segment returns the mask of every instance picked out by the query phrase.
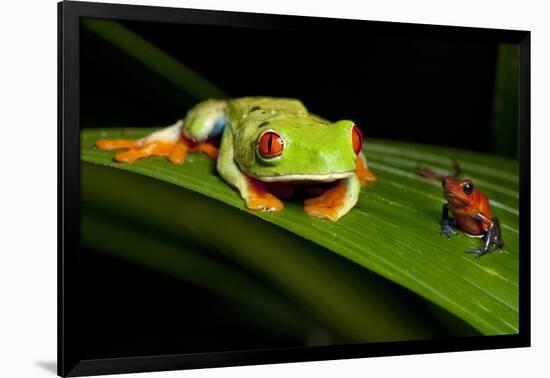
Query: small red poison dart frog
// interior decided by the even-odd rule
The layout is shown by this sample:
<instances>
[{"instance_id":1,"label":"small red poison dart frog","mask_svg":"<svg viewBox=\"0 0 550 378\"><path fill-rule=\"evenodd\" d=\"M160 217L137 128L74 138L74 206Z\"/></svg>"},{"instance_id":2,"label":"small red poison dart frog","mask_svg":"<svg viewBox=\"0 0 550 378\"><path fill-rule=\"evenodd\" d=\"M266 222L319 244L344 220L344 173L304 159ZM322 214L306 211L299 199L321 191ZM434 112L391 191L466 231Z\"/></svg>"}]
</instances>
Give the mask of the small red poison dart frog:
<instances>
[{"instance_id":1,"label":"small red poison dart frog","mask_svg":"<svg viewBox=\"0 0 550 378\"><path fill-rule=\"evenodd\" d=\"M488 252L493 248L502 248L503 242L498 218L493 218L488 197L476 188L470 179L459 179L454 176L438 176L424 167L418 171L420 175L433 179L440 179L444 190L443 194L447 202L442 207L441 229L440 233L446 235L450 240L452 235L456 234L455 227L463 231L470 236L483 238L483 245L479 248L470 248L465 251L466 254L473 253L478 258ZM458 166L455 162L455 170L459 172ZM449 218L449 212L453 215L454 219Z\"/></svg>"}]
</instances>

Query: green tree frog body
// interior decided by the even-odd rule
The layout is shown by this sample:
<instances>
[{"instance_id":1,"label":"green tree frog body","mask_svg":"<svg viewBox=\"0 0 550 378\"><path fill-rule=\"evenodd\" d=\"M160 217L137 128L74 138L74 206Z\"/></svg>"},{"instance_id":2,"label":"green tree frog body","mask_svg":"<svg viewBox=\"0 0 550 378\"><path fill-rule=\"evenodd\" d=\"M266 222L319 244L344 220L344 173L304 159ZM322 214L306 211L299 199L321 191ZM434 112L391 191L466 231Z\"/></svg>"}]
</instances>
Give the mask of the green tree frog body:
<instances>
[{"instance_id":1,"label":"green tree frog body","mask_svg":"<svg viewBox=\"0 0 550 378\"><path fill-rule=\"evenodd\" d=\"M115 155L117 161L131 163L141 158L152 156L166 156L173 163L182 165L188 152L200 151L217 160L217 170L222 178L239 191L248 208L253 210L276 211L283 209L282 199L289 197L297 186L304 187L306 193L313 193L318 196L305 200L304 211L310 215L336 221L356 205L361 187L368 181L375 181L375 177L369 169L362 151L363 138L360 130L352 121L344 120L332 123L310 113L299 100L286 98L256 97L245 97L227 100L207 100L198 104L190 110L183 119L170 126L137 140L117 139L103 139L96 142L97 147L102 150L127 149ZM220 136L219 149L214 143Z\"/></svg>"}]
</instances>

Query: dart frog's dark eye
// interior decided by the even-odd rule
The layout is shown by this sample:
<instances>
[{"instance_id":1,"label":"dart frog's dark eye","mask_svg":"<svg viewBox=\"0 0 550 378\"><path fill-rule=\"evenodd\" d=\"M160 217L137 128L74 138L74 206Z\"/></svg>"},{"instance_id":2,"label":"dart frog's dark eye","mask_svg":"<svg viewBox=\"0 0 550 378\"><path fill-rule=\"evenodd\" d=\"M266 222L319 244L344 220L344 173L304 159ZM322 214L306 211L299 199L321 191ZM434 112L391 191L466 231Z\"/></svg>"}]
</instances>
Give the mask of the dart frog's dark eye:
<instances>
[{"instance_id":1,"label":"dart frog's dark eye","mask_svg":"<svg viewBox=\"0 0 550 378\"><path fill-rule=\"evenodd\" d=\"M258 152L262 157L267 159L276 157L281 155L284 149L284 141L275 131L270 130L263 133L260 137L258 141Z\"/></svg>"},{"instance_id":2,"label":"dart frog's dark eye","mask_svg":"<svg viewBox=\"0 0 550 378\"><path fill-rule=\"evenodd\" d=\"M472 183L467 183L463 186L463 190L465 194L470 195L472 193L473 189L474 188Z\"/></svg>"}]
</instances>

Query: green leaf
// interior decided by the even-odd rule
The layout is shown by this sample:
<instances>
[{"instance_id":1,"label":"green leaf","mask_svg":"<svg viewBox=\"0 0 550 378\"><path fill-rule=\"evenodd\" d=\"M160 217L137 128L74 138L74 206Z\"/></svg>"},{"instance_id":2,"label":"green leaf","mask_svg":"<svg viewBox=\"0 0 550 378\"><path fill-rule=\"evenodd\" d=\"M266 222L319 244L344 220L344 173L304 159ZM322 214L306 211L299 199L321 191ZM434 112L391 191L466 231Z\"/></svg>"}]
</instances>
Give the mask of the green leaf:
<instances>
[{"instance_id":1,"label":"green leaf","mask_svg":"<svg viewBox=\"0 0 550 378\"><path fill-rule=\"evenodd\" d=\"M82 166L82 179L81 244L92 250L126 260L183 280L207 290L212 295L222 296L235 304L241 314L239 321L260 323L267 330L275 331L291 340L304 342L319 332L332 343L402 340L448 336L448 327L441 333L441 324L454 319L442 319L437 308L411 300L412 294L351 262L300 237L231 206L189 190L147 177L85 162ZM476 334L472 329L458 323L459 333ZM404 317L400 315L413 309L415 317Z\"/></svg>"},{"instance_id":2,"label":"green leaf","mask_svg":"<svg viewBox=\"0 0 550 378\"><path fill-rule=\"evenodd\" d=\"M304 239L317 244L407 289L447 310L486 335L518 333L518 186L518 162L482 154L446 148L369 139L365 147L369 165L378 177L377 182L362 190L357 207L337 222L326 221L307 216L303 211L301 202L285 202L285 209L278 213L253 212L246 209L240 196L215 173L215 162L200 154L191 154L183 166L175 166L161 158L144 159L132 164L114 163L113 153L96 150L93 143L100 138L139 138L153 129L83 130L81 136L81 159L85 162L133 172L172 184L217 200L261 219L272 224L272 230L283 228ZM440 184L416 176L415 169L420 164L441 172L450 172L453 158L459 160L465 176L472 178L479 189L490 197L494 215L500 218L505 245L502 253L495 252L478 259L463 254L466 248L479 245L480 240L461 235L450 241L438 234L442 200ZM306 297L313 291L312 284L297 273L292 288L299 291L301 286L312 288L300 292L300 297L323 314L328 323L332 317L340 317L336 324L355 322L359 327L361 310L347 309L345 300L334 289L329 296ZM129 196L142 201L144 210L132 208L124 209L136 217L145 218L164 202L162 198L146 197L139 187L111 188L104 184L103 190L111 201L106 206L112 208ZM215 214L181 214L179 220L166 209L165 219L158 224L177 233L179 229L202 236L209 231L193 227L193 217L215 217ZM256 259L253 252L241 256L243 260L273 277L276 271L298 269L290 264L279 267L277 259L270 261L273 271L268 272L260 253ZM249 239L231 241L234 245L225 245L229 252L238 250L235 245L252 243L255 236L251 231ZM300 250L287 250L283 253L300 254ZM414 315L404 312L399 315L404 319ZM335 279L332 283L345 282L344 277ZM224 223L231 229L231 221Z\"/></svg>"}]
</instances>

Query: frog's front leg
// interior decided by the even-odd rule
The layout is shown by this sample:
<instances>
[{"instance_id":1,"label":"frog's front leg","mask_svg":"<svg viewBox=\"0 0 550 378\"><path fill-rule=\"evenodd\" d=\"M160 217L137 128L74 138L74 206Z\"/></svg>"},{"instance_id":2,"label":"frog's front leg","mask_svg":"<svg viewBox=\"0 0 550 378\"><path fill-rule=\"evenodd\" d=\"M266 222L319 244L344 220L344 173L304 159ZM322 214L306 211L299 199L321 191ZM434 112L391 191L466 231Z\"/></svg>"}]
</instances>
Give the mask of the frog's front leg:
<instances>
[{"instance_id":1,"label":"frog's front leg","mask_svg":"<svg viewBox=\"0 0 550 378\"><path fill-rule=\"evenodd\" d=\"M449 240L453 237L451 236L458 234L454 227L455 223L456 223L455 220L450 218L449 215L448 205L449 204L445 203L442 208L441 228L440 233L442 235L446 235Z\"/></svg>"},{"instance_id":2,"label":"frog's front leg","mask_svg":"<svg viewBox=\"0 0 550 378\"><path fill-rule=\"evenodd\" d=\"M282 210L284 206L281 200L268 191L266 185L262 181L249 177L242 172L234 160L234 156L233 135L230 126L224 130L222 137L219 156L217 162L217 169L221 177L227 182L238 189L248 208L253 210L276 211Z\"/></svg>"},{"instance_id":3,"label":"frog's front leg","mask_svg":"<svg viewBox=\"0 0 550 378\"><path fill-rule=\"evenodd\" d=\"M356 174L348 178L339 180L334 186L319 196L305 201L304 211L309 215L315 216L321 218L336 221L354 207L357 202L361 186L360 178Z\"/></svg>"}]
</instances>

